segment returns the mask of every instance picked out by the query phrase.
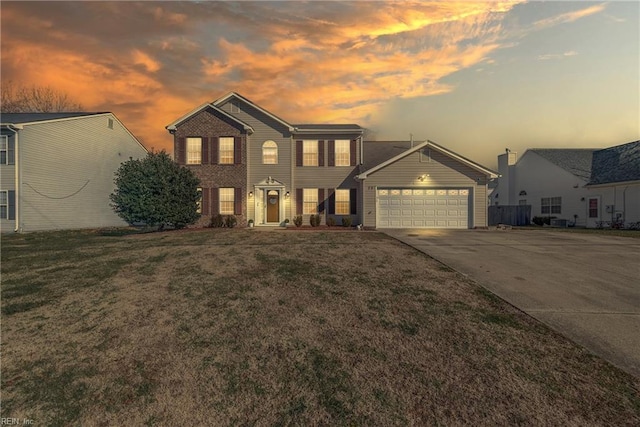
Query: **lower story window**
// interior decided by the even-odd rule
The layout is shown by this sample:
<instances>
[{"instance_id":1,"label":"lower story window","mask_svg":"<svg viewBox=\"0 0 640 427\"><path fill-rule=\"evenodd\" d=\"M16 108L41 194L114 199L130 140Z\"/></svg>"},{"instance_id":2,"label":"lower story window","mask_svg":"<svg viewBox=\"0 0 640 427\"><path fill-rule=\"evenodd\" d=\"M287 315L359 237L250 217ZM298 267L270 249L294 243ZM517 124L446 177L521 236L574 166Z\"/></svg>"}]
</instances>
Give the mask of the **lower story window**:
<instances>
[{"instance_id":1,"label":"lower story window","mask_svg":"<svg viewBox=\"0 0 640 427\"><path fill-rule=\"evenodd\" d=\"M8 219L8 192L6 191L0 191L0 219Z\"/></svg>"},{"instance_id":2,"label":"lower story window","mask_svg":"<svg viewBox=\"0 0 640 427\"><path fill-rule=\"evenodd\" d=\"M318 198L318 189L312 189L305 188L303 191L303 214L317 214Z\"/></svg>"},{"instance_id":3,"label":"lower story window","mask_svg":"<svg viewBox=\"0 0 640 427\"><path fill-rule=\"evenodd\" d=\"M350 215L350 189L337 189L335 192L335 214L340 215Z\"/></svg>"},{"instance_id":4,"label":"lower story window","mask_svg":"<svg viewBox=\"0 0 640 427\"><path fill-rule=\"evenodd\" d=\"M549 198L541 198L541 214L560 214L561 210L562 198L560 197L553 197Z\"/></svg>"},{"instance_id":5,"label":"lower story window","mask_svg":"<svg viewBox=\"0 0 640 427\"><path fill-rule=\"evenodd\" d=\"M234 201L235 189L233 188L219 188L219 202L220 206L219 213L225 215L234 215L234 205L235 199Z\"/></svg>"}]
</instances>

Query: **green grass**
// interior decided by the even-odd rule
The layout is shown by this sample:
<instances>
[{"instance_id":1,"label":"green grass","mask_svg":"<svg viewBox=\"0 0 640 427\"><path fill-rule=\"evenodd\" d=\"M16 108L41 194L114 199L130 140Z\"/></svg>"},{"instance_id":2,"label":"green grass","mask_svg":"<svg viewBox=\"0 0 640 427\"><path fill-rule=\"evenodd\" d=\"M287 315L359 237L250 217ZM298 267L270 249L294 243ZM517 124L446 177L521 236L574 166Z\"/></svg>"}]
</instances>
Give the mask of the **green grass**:
<instances>
[{"instance_id":1,"label":"green grass","mask_svg":"<svg viewBox=\"0 0 640 427\"><path fill-rule=\"evenodd\" d=\"M640 423L639 381L555 333L447 267L377 232L351 233L232 230L220 229L155 233L121 233L113 230L46 233L2 236L2 417L30 418L40 425L384 425L537 424L544 425L631 425Z\"/></svg>"}]
</instances>

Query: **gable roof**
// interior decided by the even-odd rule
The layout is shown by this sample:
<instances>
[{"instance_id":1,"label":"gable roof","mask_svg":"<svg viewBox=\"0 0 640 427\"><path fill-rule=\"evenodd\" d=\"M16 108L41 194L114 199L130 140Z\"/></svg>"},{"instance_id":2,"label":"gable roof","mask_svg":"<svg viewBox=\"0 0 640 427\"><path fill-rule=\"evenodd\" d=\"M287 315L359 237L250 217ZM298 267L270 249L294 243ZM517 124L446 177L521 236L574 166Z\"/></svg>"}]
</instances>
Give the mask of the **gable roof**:
<instances>
[{"instance_id":1,"label":"gable roof","mask_svg":"<svg viewBox=\"0 0 640 427\"><path fill-rule=\"evenodd\" d=\"M594 185L623 182L636 181L640 181L640 140L600 150L594 152L593 155L590 182L586 185Z\"/></svg>"},{"instance_id":2,"label":"gable roof","mask_svg":"<svg viewBox=\"0 0 640 427\"><path fill-rule=\"evenodd\" d=\"M193 116L208 108L209 108L234 121L243 127L243 129L251 133L255 132L253 128L239 119L226 112L212 103L204 103L195 109L184 115L178 119L164 127L169 131L175 131L176 127Z\"/></svg>"},{"instance_id":3,"label":"gable roof","mask_svg":"<svg viewBox=\"0 0 640 427\"><path fill-rule=\"evenodd\" d=\"M68 112L46 113L37 113L2 113L0 119L1 124L27 124L45 121L65 119L75 118L103 114L110 114L107 112Z\"/></svg>"},{"instance_id":4,"label":"gable roof","mask_svg":"<svg viewBox=\"0 0 640 427\"><path fill-rule=\"evenodd\" d=\"M414 146L404 150L398 154L395 154L398 148L407 143L406 141L368 142L364 143L370 147L365 152L365 160L364 167L368 169L356 176L357 179L365 179L371 174L403 158L424 148L428 148L433 149L462 163L469 167L486 175L491 178L498 178L497 173L478 164L431 141L428 140L423 142L413 142ZM373 154L367 162L367 151L373 151ZM374 144L385 144L376 147L372 150ZM376 166L367 166L379 161Z\"/></svg>"},{"instance_id":5,"label":"gable roof","mask_svg":"<svg viewBox=\"0 0 640 427\"><path fill-rule=\"evenodd\" d=\"M253 102L239 94L235 92L229 92L229 93L218 99L212 102L213 105L218 106L222 104L231 98L235 98L240 100L250 105L254 108L285 126L290 130L288 131L293 131L294 129L292 125L259 106Z\"/></svg>"},{"instance_id":6,"label":"gable roof","mask_svg":"<svg viewBox=\"0 0 640 427\"><path fill-rule=\"evenodd\" d=\"M535 153L555 165L565 170L584 181L588 181L591 175L592 156L595 149L537 149L536 148L527 150Z\"/></svg>"}]
</instances>

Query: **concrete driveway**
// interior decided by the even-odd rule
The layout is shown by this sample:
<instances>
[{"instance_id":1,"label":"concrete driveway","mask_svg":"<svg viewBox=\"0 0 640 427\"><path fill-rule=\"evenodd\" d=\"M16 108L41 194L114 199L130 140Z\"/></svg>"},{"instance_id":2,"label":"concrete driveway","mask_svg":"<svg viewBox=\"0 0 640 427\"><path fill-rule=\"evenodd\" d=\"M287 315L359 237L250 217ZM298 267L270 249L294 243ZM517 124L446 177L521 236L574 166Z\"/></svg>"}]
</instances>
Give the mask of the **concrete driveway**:
<instances>
[{"instance_id":1,"label":"concrete driveway","mask_svg":"<svg viewBox=\"0 0 640 427\"><path fill-rule=\"evenodd\" d=\"M439 230L394 229L383 232L421 251L472 278L495 294L603 358L640 378L640 239L540 230Z\"/></svg>"}]
</instances>

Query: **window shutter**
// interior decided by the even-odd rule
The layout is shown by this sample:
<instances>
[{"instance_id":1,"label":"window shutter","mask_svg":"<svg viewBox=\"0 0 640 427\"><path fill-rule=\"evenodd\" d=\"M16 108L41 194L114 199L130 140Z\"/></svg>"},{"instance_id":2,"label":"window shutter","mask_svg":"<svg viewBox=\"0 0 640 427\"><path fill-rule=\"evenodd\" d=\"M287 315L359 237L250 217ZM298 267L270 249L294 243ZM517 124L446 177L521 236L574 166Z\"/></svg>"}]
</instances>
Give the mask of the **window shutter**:
<instances>
[{"instance_id":1,"label":"window shutter","mask_svg":"<svg viewBox=\"0 0 640 427\"><path fill-rule=\"evenodd\" d=\"M296 215L302 215L303 209L303 189L301 188L297 188L296 191Z\"/></svg>"},{"instance_id":2,"label":"window shutter","mask_svg":"<svg viewBox=\"0 0 640 427\"><path fill-rule=\"evenodd\" d=\"M182 138L177 138L174 149L175 155L175 159L178 164L183 165L185 164L185 157L186 145L185 138L181 137Z\"/></svg>"},{"instance_id":3,"label":"window shutter","mask_svg":"<svg viewBox=\"0 0 640 427\"><path fill-rule=\"evenodd\" d=\"M13 190L9 190L8 193L8 201L7 199L8 205L8 220L15 220L15 191Z\"/></svg>"},{"instance_id":4,"label":"window shutter","mask_svg":"<svg viewBox=\"0 0 640 427\"><path fill-rule=\"evenodd\" d=\"M202 216L206 216L210 215L210 189L208 188L202 188L202 201L201 206L202 204L201 214Z\"/></svg>"},{"instance_id":5,"label":"window shutter","mask_svg":"<svg viewBox=\"0 0 640 427\"><path fill-rule=\"evenodd\" d=\"M7 165L11 165L15 164L15 142L13 138L6 138L8 139L7 144Z\"/></svg>"},{"instance_id":6,"label":"window shutter","mask_svg":"<svg viewBox=\"0 0 640 427\"><path fill-rule=\"evenodd\" d=\"M211 164L218 164L219 162L219 141L218 137L212 137L211 140L211 151L210 155L211 159Z\"/></svg>"},{"instance_id":7,"label":"window shutter","mask_svg":"<svg viewBox=\"0 0 640 427\"><path fill-rule=\"evenodd\" d=\"M220 213L219 200L219 188L212 188L211 191L211 214L213 215L218 214Z\"/></svg>"},{"instance_id":8,"label":"window shutter","mask_svg":"<svg viewBox=\"0 0 640 427\"><path fill-rule=\"evenodd\" d=\"M303 141L297 139L296 144L296 166L302 166L303 164Z\"/></svg>"},{"instance_id":9,"label":"window shutter","mask_svg":"<svg viewBox=\"0 0 640 427\"><path fill-rule=\"evenodd\" d=\"M207 137L203 137L202 139L201 158L201 164L208 164L210 163L209 152L209 142Z\"/></svg>"},{"instance_id":10,"label":"window shutter","mask_svg":"<svg viewBox=\"0 0 640 427\"><path fill-rule=\"evenodd\" d=\"M234 164L238 165L243 163L242 162L242 137L234 137Z\"/></svg>"},{"instance_id":11,"label":"window shutter","mask_svg":"<svg viewBox=\"0 0 640 427\"><path fill-rule=\"evenodd\" d=\"M351 140L350 145L350 164L351 166L355 166L356 164L356 151L357 145L356 140Z\"/></svg>"},{"instance_id":12,"label":"window shutter","mask_svg":"<svg viewBox=\"0 0 640 427\"><path fill-rule=\"evenodd\" d=\"M242 193L242 188L236 187L235 189L234 198L234 202L235 206L234 211L235 215L242 215L242 200L243 202Z\"/></svg>"},{"instance_id":13,"label":"window shutter","mask_svg":"<svg viewBox=\"0 0 640 427\"><path fill-rule=\"evenodd\" d=\"M352 215L356 215L357 213L357 189L353 188L351 189L350 190L350 214Z\"/></svg>"},{"instance_id":14,"label":"window shutter","mask_svg":"<svg viewBox=\"0 0 640 427\"><path fill-rule=\"evenodd\" d=\"M318 207L318 211L319 213L323 213L325 210L325 204L324 189L320 188L319 190L318 188L318 202L319 200Z\"/></svg>"},{"instance_id":15,"label":"window shutter","mask_svg":"<svg viewBox=\"0 0 640 427\"><path fill-rule=\"evenodd\" d=\"M319 142L318 140L318 166L324 166L324 140L320 140Z\"/></svg>"},{"instance_id":16,"label":"window shutter","mask_svg":"<svg viewBox=\"0 0 640 427\"><path fill-rule=\"evenodd\" d=\"M328 143L328 166L331 167L335 166L335 141L333 140L329 140Z\"/></svg>"},{"instance_id":17,"label":"window shutter","mask_svg":"<svg viewBox=\"0 0 640 427\"><path fill-rule=\"evenodd\" d=\"M328 190L329 195L328 200L328 214L332 214L331 215L335 214L335 188L334 190L333 188Z\"/></svg>"}]
</instances>

